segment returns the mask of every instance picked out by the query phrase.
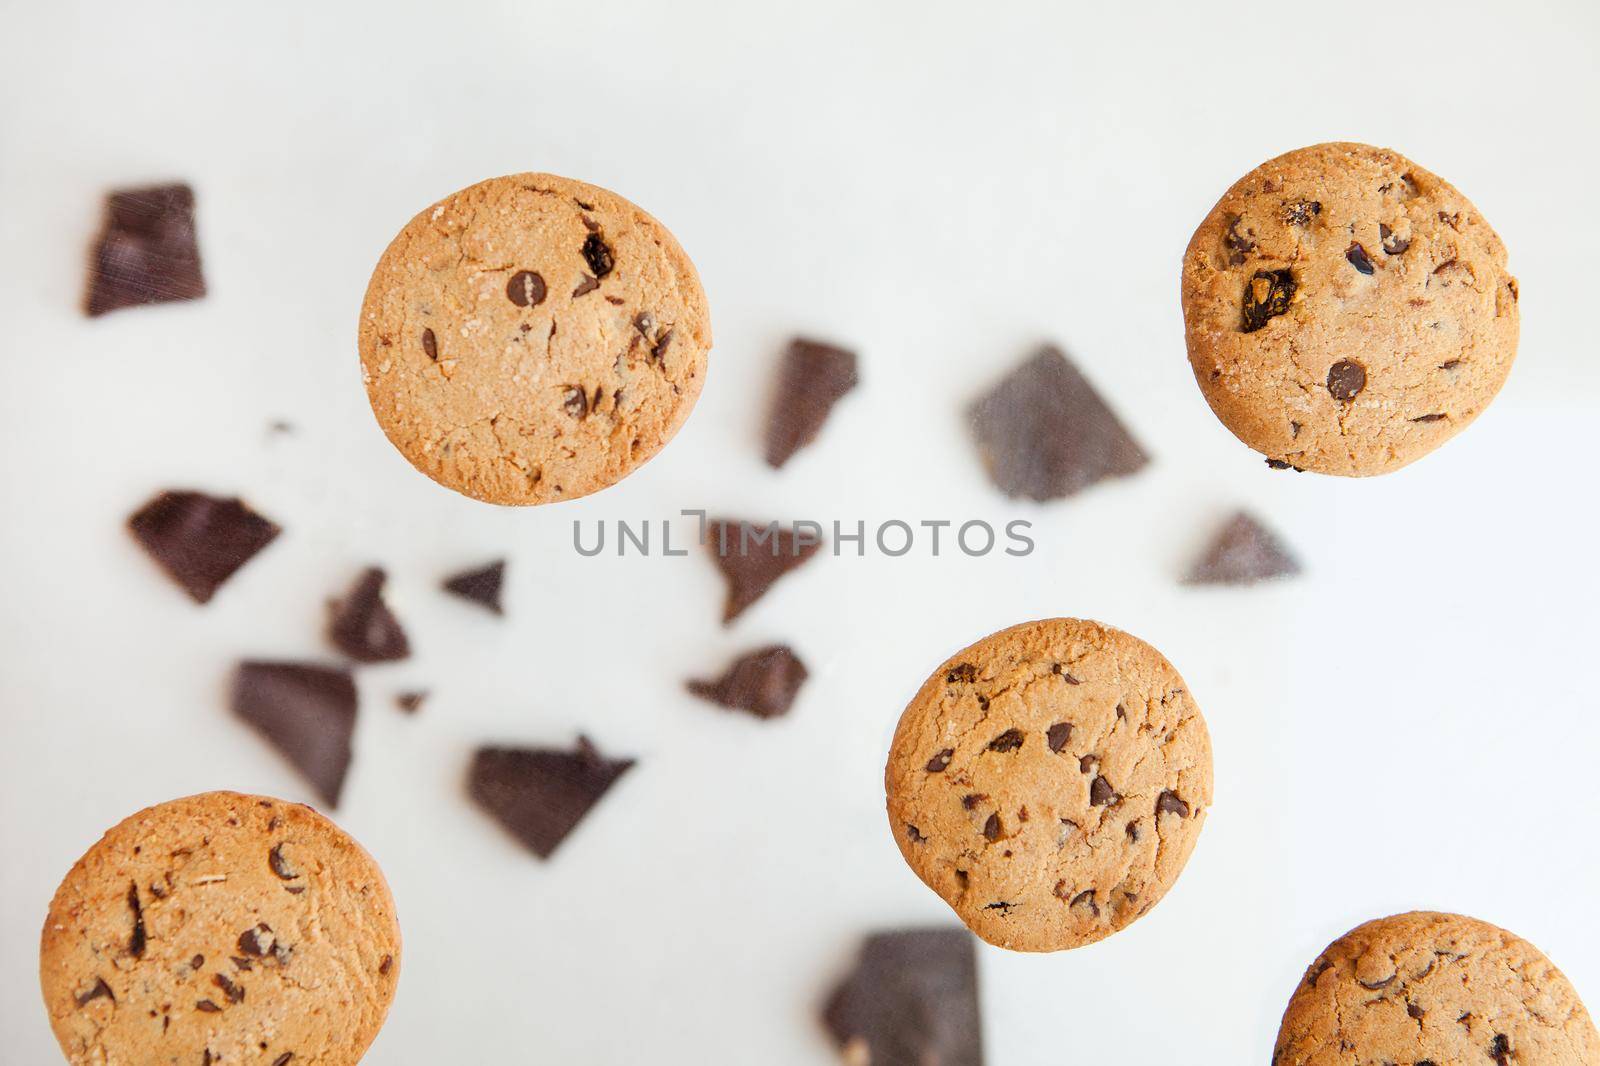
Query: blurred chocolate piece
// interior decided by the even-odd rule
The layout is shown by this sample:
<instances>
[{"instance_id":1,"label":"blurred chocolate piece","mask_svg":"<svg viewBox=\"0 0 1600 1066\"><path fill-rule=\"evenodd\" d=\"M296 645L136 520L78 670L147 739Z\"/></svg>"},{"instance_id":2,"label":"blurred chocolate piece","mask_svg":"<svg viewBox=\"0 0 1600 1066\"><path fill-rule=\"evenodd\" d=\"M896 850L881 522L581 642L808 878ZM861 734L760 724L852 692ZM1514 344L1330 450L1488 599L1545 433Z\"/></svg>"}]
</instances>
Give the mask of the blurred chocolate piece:
<instances>
[{"instance_id":1,"label":"blurred chocolate piece","mask_svg":"<svg viewBox=\"0 0 1600 1066\"><path fill-rule=\"evenodd\" d=\"M206 604L224 582L282 532L277 524L251 510L239 498L222 498L191 491L165 491L148 502L128 520L128 529L144 549L197 603Z\"/></svg>"},{"instance_id":2,"label":"blurred chocolate piece","mask_svg":"<svg viewBox=\"0 0 1600 1066\"><path fill-rule=\"evenodd\" d=\"M718 519L706 523L707 544L728 585L723 622L727 624L758 600L781 577L810 559L821 547L820 540L803 539L793 530L733 520Z\"/></svg>"},{"instance_id":3,"label":"blurred chocolate piece","mask_svg":"<svg viewBox=\"0 0 1600 1066\"><path fill-rule=\"evenodd\" d=\"M238 666L232 690L232 710L270 742L312 785L316 793L330 807L337 806L351 759L351 744L357 709L356 689L350 671L307 663L247 661Z\"/></svg>"},{"instance_id":4,"label":"blurred chocolate piece","mask_svg":"<svg viewBox=\"0 0 1600 1066\"><path fill-rule=\"evenodd\" d=\"M382 595L387 576L381 568L369 567L362 572L344 598L329 603L329 639L339 649L356 662L373 663L406 659L410 653L408 638L398 620L386 604Z\"/></svg>"},{"instance_id":5,"label":"blurred chocolate piece","mask_svg":"<svg viewBox=\"0 0 1600 1066\"><path fill-rule=\"evenodd\" d=\"M1186 584L1242 586L1301 573L1301 565L1275 534L1247 513L1241 511L1232 516L1216 535L1184 580Z\"/></svg>"},{"instance_id":6,"label":"blurred chocolate piece","mask_svg":"<svg viewBox=\"0 0 1600 1066\"><path fill-rule=\"evenodd\" d=\"M92 317L120 308L160 302L195 299L205 295L193 214L194 200L191 188L182 183L115 191L107 197L105 224L92 253L85 308Z\"/></svg>"},{"instance_id":7,"label":"blurred chocolate piece","mask_svg":"<svg viewBox=\"0 0 1600 1066\"><path fill-rule=\"evenodd\" d=\"M975 954L972 935L961 929L921 929L873 934L866 939L854 971L834 990L825 1006L822 1017L848 1066L982 1066L983 1058Z\"/></svg>"},{"instance_id":8,"label":"blurred chocolate piece","mask_svg":"<svg viewBox=\"0 0 1600 1066\"><path fill-rule=\"evenodd\" d=\"M983 462L993 483L1008 496L1043 501L1071 496L1106 478L1131 475L1147 464L1148 457L1080 372L1058 348L1046 347L1010 374L970 408L971 423Z\"/></svg>"},{"instance_id":9,"label":"blurred chocolate piece","mask_svg":"<svg viewBox=\"0 0 1600 1066\"><path fill-rule=\"evenodd\" d=\"M809 673L802 662L788 646L774 645L757 650L740 658L717 680L690 680L686 686L692 694L726 707L748 711L760 718L770 718L786 714Z\"/></svg>"},{"instance_id":10,"label":"blurred chocolate piece","mask_svg":"<svg viewBox=\"0 0 1600 1066\"><path fill-rule=\"evenodd\" d=\"M463 572L446 579L442 586L445 590L457 596L476 603L498 615L503 615L501 596L506 560L500 559L480 568Z\"/></svg>"},{"instance_id":11,"label":"blurred chocolate piece","mask_svg":"<svg viewBox=\"0 0 1600 1066\"><path fill-rule=\"evenodd\" d=\"M604 759L587 737L580 737L575 751L535 748L482 747L475 754L469 774L469 792L476 802L540 858L548 858L622 774L634 765L634 759Z\"/></svg>"},{"instance_id":12,"label":"blurred chocolate piece","mask_svg":"<svg viewBox=\"0 0 1600 1066\"><path fill-rule=\"evenodd\" d=\"M800 449L814 440L835 404L858 384L856 356L854 352L806 339L793 340L784 357L768 429L766 460L773 468L780 468Z\"/></svg>"},{"instance_id":13,"label":"blurred chocolate piece","mask_svg":"<svg viewBox=\"0 0 1600 1066\"><path fill-rule=\"evenodd\" d=\"M414 714L419 710L430 694L427 690L412 690L398 693L395 698L396 705L399 709L408 714Z\"/></svg>"}]
</instances>

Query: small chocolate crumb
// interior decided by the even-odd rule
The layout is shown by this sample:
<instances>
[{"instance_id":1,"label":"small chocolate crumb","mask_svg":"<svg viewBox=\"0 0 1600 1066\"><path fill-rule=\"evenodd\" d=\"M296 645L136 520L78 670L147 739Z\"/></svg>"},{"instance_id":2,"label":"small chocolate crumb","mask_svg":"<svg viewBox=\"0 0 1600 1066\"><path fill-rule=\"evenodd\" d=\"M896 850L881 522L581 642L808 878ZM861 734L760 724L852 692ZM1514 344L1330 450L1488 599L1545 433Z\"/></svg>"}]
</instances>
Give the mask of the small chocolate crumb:
<instances>
[{"instance_id":1,"label":"small chocolate crumb","mask_svg":"<svg viewBox=\"0 0 1600 1066\"><path fill-rule=\"evenodd\" d=\"M428 690L410 690L397 693L395 697L396 706L407 714L414 714L418 712L429 695Z\"/></svg>"},{"instance_id":2,"label":"small chocolate crumb","mask_svg":"<svg viewBox=\"0 0 1600 1066\"><path fill-rule=\"evenodd\" d=\"M1448 416L1443 413L1430 413L1408 419L1413 423L1430 423L1445 420Z\"/></svg>"},{"instance_id":3,"label":"small chocolate crumb","mask_svg":"<svg viewBox=\"0 0 1600 1066\"><path fill-rule=\"evenodd\" d=\"M132 927L127 952L135 958L142 958L145 952L147 943L147 935L137 883L131 882L127 895L127 901L132 913Z\"/></svg>"},{"instance_id":4,"label":"small chocolate crumb","mask_svg":"<svg viewBox=\"0 0 1600 1066\"><path fill-rule=\"evenodd\" d=\"M210 999L204 999L196 1002L195 1006L197 1010L207 1013L218 1013L223 1009Z\"/></svg>"},{"instance_id":5,"label":"small chocolate crumb","mask_svg":"<svg viewBox=\"0 0 1600 1066\"><path fill-rule=\"evenodd\" d=\"M1019 749L1023 745L1025 738L1021 730L1013 728L1005 731L989 742L988 750L996 752L1009 752Z\"/></svg>"},{"instance_id":6,"label":"small chocolate crumb","mask_svg":"<svg viewBox=\"0 0 1600 1066\"><path fill-rule=\"evenodd\" d=\"M438 353L436 336L432 328L423 328L421 335L421 345L426 355L433 361L437 361Z\"/></svg>"}]
</instances>

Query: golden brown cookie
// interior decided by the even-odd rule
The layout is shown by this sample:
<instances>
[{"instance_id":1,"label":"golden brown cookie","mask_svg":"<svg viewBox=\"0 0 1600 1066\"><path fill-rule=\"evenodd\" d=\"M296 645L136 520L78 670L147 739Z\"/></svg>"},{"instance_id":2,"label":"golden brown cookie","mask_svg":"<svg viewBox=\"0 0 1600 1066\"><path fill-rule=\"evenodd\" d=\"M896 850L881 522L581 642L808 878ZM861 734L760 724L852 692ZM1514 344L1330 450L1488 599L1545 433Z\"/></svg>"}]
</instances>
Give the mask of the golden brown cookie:
<instances>
[{"instance_id":1,"label":"golden brown cookie","mask_svg":"<svg viewBox=\"0 0 1600 1066\"><path fill-rule=\"evenodd\" d=\"M448 197L413 218L384 252L372 276L361 313L359 347L368 394L377 419L393 444L425 475L470 497L501 504L532 505L579 497L614 484L655 455L686 420L703 386L712 334L706 300L693 265L667 229L631 202L602 188L547 174L527 173L486 180Z\"/></svg>"},{"instance_id":2,"label":"golden brown cookie","mask_svg":"<svg viewBox=\"0 0 1600 1066\"><path fill-rule=\"evenodd\" d=\"M1454 914L1415 912L1367 922L1338 939L1311 965L1291 999L1283 1019L1272 1060L1273 1066L1346 1066L1357 1063L1432 1066L1593 1066L1600 1061L1600 1037L1571 983L1537 948L1511 933L1484 922Z\"/></svg>"},{"instance_id":3,"label":"golden brown cookie","mask_svg":"<svg viewBox=\"0 0 1600 1066\"><path fill-rule=\"evenodd\" d=\"M1277 466L1348 476L1374 475L1399 468L1433 450L1477 417L1502 387L1515 357L1519 328L1517 281L1506 272L1506 248L1474 206L1449 183L1392 151L1354 143L1330 143L1299 149L1264 163L1238 181L1215 206L1190 240L1182 268L1182 299L1189 356L1198 384L1216 415L1237 437Z\"/></svg>"},{"instance_id":4,"label":"golden brown cookie","mask_svg":"<svg viewBox=\"0 0 1600 1066\"><path fill-rule=\"evenodd\" d=\"M70 1063L108 1066L251 1064L258 1066L348 1066L360 1060L384 1021L400 972L400 935L388 886L372 858L338 827L308 807L256 796L217 791L164 803L135 814L106 833L68 873L51 903L41 942L41 984L52 1028Z\"/></svg>"},{"instance_id":5,"label":"golden brown cookie","mask_svg":"<svg viewBox=\"0 0 1600 1066\"><path fill-rule=\"evenodd\" d=\"M894 736L885 776L890 827L909 866L983 939L1002 948L1050 952L1091 943L1121 929L1149 910L1170 889L1191 853L1212 800L1212 751L1204 719L1177 672L1157 650L1127 633L1090 621L1052 619L1016 625L977 642L940 666L905 709Z\"/></svg>"}]
</instances>

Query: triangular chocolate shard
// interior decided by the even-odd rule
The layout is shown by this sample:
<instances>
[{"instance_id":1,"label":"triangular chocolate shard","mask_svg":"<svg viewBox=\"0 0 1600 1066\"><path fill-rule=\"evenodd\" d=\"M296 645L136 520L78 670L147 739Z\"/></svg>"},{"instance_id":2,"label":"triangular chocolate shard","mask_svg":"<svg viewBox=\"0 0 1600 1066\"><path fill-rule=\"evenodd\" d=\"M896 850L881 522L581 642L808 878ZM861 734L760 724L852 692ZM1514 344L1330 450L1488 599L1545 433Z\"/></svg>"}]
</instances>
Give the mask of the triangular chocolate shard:
<instances>
[{"instance_id":1,"label":"triangular chocolate shard","mask_svg":"<svg viewBox=\"0 0 1600 1066\"><path fill-rule=\"evenodd\" d=\"M1216 535L1184 580L1186 584L1245 585L1301 573L1301 565L1274 533L1243 511L1235 513Z\"/></svg>"},{"instance_id":2,"label":"triangular chocolate shard","mask_svg":"<svg viewBox=\"0 0 1600 1066\"><path fill-rule=\"evenodd\" d=\"M85 308L89 315L97 316L115 309L159 302L195 299L205 294L194 222L192 189L182 183L113 192L108 196L105 225L93 252Z\"/></svg>"},{"instance_id":3,"label":"triangular chocolate shard","mask_svg":"<svg viewBox=\"0 0 1600 1066\"><path fill-rule=\"evenodd\" d=\"M381 597L387 576L381 568L369 567L361 573L346 596L329 604L329 640L340 650L356 662L373 663L406 659L410 653L408 638L399 621Z\"/></svg>"},{"instance_id":4,"label":"triangular chocolate shard","mask_svg":"<svg viewBox=\"0 0 1600 1066\"><path fill-rule=\"evenodd\" d=\"M278 525L248 508L239 498L221 498L194 491L165 491L156 496L128 519L128 528L140 545L197 603L206 604L223 583L282 532Z\"/></svg>"},{"instance_id":5,"label":"triangular chocolate shard","mask_svg":"<svg viewBox=\"0 0 1600 1066\"><path fill-rule=\"evenodd\" d=\"M348 670L303 663L247 661L238 666L232 691L232 708L235 714L255 728L303 774L329 808L337 806L351 759L351 744L357 709L356 688Z\"/></svg>"},{"instance_id":6,"label":"triangular chocolate shard","mask_svg":"<svg viewBox=\"0 0 1600 1066\"><path fill-rule=\"evenodd\" d=\"M773 468L780 468L800 449L813 441L836 403L857 385L857 358L854 352L815 341L796 339L790 345L784 358L767 434L766 460Z\"/></svg>"},{"instance_id":7,"label":"triangular chocolate shard","mask_svg":"<svg viewBox=\"0 0 1600 1066\"><path fill-rule=\"evenodd\" d=\"M428 690L410 690L397 693L395 697L396 706L406 714L415 714L420 710L430 694Z\"/></svg>"},{"instance_id":8,"label":"triangular chocolate shard","mask_svg":"<svg viewBox=\"0 0 1600 1066\"><path fill-rule=\"evenodd\" d=\"M823 1020L847 1063L875 1066L983 1066L983 1055L975 952L971 935L959 929L921 929L873 934L866 939L854 971L837 986L824 1007Z\"/></svg>"},{"instance_id":9,"label":"triangular chocolate shard","mask_svg":"<svg viewBox=\"0 0 1600 1066\"><path fill-rule=\"evenodd\" d=\"M802 662L788 646L776 645L763 648L740 657L718 680L690 680L686 686L692 694L730 708L746 710L764 719L786 714L809 673Z\"/></svg>"},{"instance_id":10,"label":"triangular chocolate shard","mask_svg":"<svg viewBox=\"0 0 1600 1066\"><path fill-rule=\"evenodd\" d=\"M1011 373L970 408L970 418L982 460L994 484L1008 496L1043 501L1070 496L1106 478L1131 475L1147 465L1147 455L1083 375L1058 348L1046 347Z\"/></svg>"},{"instance_id":11,"label":"triangular chocolate shard","mask_svg":"<svg viewBox=\"0 0 1600 1066\"><path fill-rule=\"evenodd\" d=\"M441 585L445 590L460 597L476 603L498 615L503 615L501 597L506 561L501 559L479 568L462 572L446 579Z\"/></svg>"},{"instance_id":12,"label":"triangular chocolate shard","mask_svg":"<svg viewBox=\"0 0 1600 1066\"><path fill-rule=\"evenodd\" d=\"M580 737L575 751L532 748L483 747L476 751L469 775L469 792L479 805L540 858L548 858L620 776L635 764L633 759L604 759L587 737Z\"/></svg>"},{"instance_id":13,"label":"triangular chocolate shard","mask_svg":"<svg viewBox=\"0 0 1600 1066\"><path fill-rule=\"evenodd\" d=\"M706 524L707 543L726 579L728 587L723 620L726 625L758 600L781 577L811 558L821 547L820 539L798 534L793 528L783 530L774 523L765 526L734 520L712 520Z\"/></svg>"}]
</instances>

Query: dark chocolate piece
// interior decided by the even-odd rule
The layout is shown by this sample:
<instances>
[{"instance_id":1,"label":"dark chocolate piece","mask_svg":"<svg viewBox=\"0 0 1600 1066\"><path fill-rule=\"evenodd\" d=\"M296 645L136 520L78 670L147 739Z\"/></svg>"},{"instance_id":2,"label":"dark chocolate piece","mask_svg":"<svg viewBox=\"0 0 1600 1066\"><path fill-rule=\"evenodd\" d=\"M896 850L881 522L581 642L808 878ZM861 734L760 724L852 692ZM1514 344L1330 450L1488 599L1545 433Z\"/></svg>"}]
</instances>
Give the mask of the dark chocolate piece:
<instances>
[{"instance_id":1,"label":"dark chocolate piece","mask_svg":"<svg viewBox=\"0 0 1600 1066\"><path fill-rule=\"evenodd\" d=\"M847 1063L879 1066L980 1066L984 1063L975 953L971 936L962 929L920 929L873 934L867 938L852 972L831 992L821 1017Z\"/></svg>"},{"instance_id":2,"label":"dark chocolate piece","mask_svg":"<svg viewBox=\"0 0 1600 1066\"><path fill-rule=\"evenodd\" d=\"M777 580L809 559L820 549L820 542L808 539L803 543L793 529L774 528L741 521L720 519L707 522L707 543L727 582L728 588L723 621L729 623L764 595Z\"/></svg>"},{"instance_id":3,"label":"dark chocolate piece","mask_svg":"<svg viewBox=\"0 0 1600 1066\"><path fill-rule=\"evenodd\" d=\"M445 590L460 597L476 603L498 615L504 614L501 597L506 561L502 558L482 567L462 572L448 578L441 584Z\"/></svg>"},{"instance_id":4,"label":"dark chocolate piece","mask_svg":"<svg viewBox=\"0 0 1600 1066\"><path fill-rule=\"evenodd\" d=\"M327 806L336 808L351 759L351 744L358 700L350 671L305 663L248 661L239 664L232 691L232 711L256 729L304 775Z\"/></svg>"},{"instance_id":5,"label":"dark chocolate piece","mask_svg":"<svg viewBox=\"0 0 1600 1066\"><path fill-rule=\"evenodd\" d=\"M1276 535L1247 513L1240 511L1228 520L1187 575L1184 583L1202 585L1249 585L1265 580L1299 574L1301 566Z\"/></svg>"},{"instance_id":6,"label":"dark chocolate piece","mask_svg":"<svg viewBox=\"0 0 1600 1066\"><path fill-rule=\"evenodd\" d=\"M398 693L395 698L398 708L408 714L415 714L421 707L429 695L428 690L412 690Z\"/></svg>"},{"instance_id":7,"label":"dark chocolate piece","mask_svg":"<svg viewBox=\"0 0 1600 1066\"><path fill-rule=\"evenodd\" d=\"M196 299L205 295L206 288L201 269L193 211L194 203L192 188L182 183L116 191L107 196L105 224L92 252L85 310L94 317L120 308L162 302Z\"/></svg>"},{"instance_id":8,"label":"dark chocolate piece","mask_svg":"<svg viewBox=\"0 0 1600 1066\"><path fill-rule=\"evenodd\" d=\"M1264 327L1270 319L1283 315L1289 310L1298 285L1292 271L1285 269L1270 270L1258 270L1247 283L1242 302L1241 331L1247 333L1256 331Z\"/></svg>"},{"instance_id":9,"label":"dark chocolate piece","mask_svg":"<svg viewBox=\"0 0 1600 1066\"><path fill-rule=\"evenodd\" d=\"M1147 465L1147 455L1090 384L1058 348L1046 347L1010 374L971 408L971 421L982 459L992 481L1008 496L1042 501L1068 497L1106 478L1132 475Z\"/></svg>"},{"instance_id":10,"label":"dark chocolate piece","mask_svg":"<svg viewBox=\"0 0 1600 1066\"><path fill-rule=\"evenodd\" d=\"M346 596L329 604L329 640L340 650L356 662L371 663L402 660L410 655L409 643L403 628L381 596L387 575L381 568L369 567L362 572Z\"/></svg>"},{"instance_id":11,"label":"dark chocolate piece","mask_svg":"<svg viewBox=\"0 0 1600 1066\"><path fill-rule=\"evenodd\" d=\"M153 498L128 519L128 529L145 550L198 603L207 603L222 584L255 555L273 541L281 531L279 525L251 510L239 498L221 498L194 491L165 491Z\"/></svg>"},{"instance_id":12,"label":"dark chocolate piece","mask_svg":"<svg viewBox=\"0 0 1600 1066\"><path fill-rule=\"evenodd\" d=\"M807 339L796 339L790 344L783 360L767 433L766 460L771 467L780 468L799 450L815 439L835 403L858 385L856 354L851 351Z\"/></svg>"},{"instance_id":13,"label":"dark chocolate piece","mask_svg":"<svg viewBox=\"0 0 1600 1066\"><path fill-rule=\"evenodd\" d=\"M1330 394L1337 400L1343 402L1350 402L1366 388L1367 376L1364 366L1352 360L1341 360L1331 366L1326 379L1326 386Z\"/></svg>"},{"instance_id":14,"label":"dark chocolate piece","mask_svg":"<svg viewBox=\"0 0 1600 1066\"><path fill-rule=\"evenodd\" d=\"M692 680L687 683L688 690L695 695L726 707L745 710L761 718L771 718L786 714L809 673L802 662L788 646L776 645L762 648L741 657L717 680Z\"/></svg>"},{"instance_id":15,"label":"dark chocolate piece","mask_svg":"<svg viewBox=\"0 0 1600 1066\"><path fill-rule=\"evenodd\" d=\"M526 748L483 747L476 751L469 774L469 792L476 802L539 857L547 859L623 773L634 765L634 759L604 759L587 737L580 737L575 751Z\"/></svg>"}]
</instances>

